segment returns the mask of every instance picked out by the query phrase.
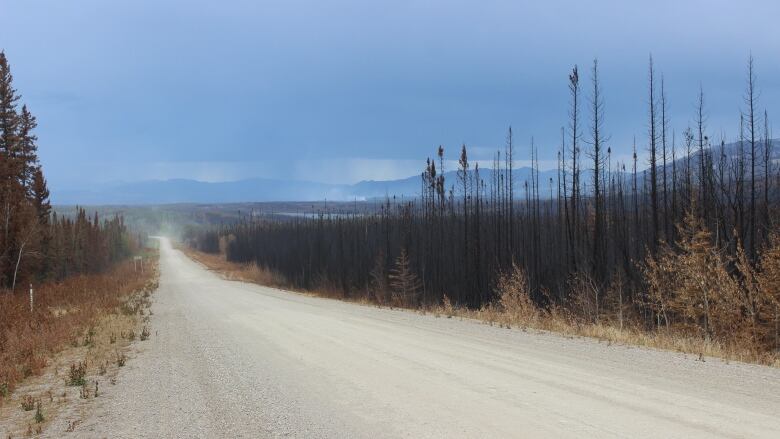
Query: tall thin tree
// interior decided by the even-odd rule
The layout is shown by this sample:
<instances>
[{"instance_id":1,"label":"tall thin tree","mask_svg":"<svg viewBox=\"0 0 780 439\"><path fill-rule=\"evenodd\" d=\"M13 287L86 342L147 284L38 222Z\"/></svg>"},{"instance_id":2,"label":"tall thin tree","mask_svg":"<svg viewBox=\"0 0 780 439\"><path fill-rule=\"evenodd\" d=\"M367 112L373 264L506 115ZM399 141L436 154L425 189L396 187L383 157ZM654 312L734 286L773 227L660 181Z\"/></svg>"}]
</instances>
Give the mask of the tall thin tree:
<instances>
[{"instance_id":1,"label":"tall thin tree","mask_svg":"<svg viewBox=\"0 0 780 439\"><path fill-rule=\"evenodd\" d=\"M655 75L652 55L650 55L649 62L649 140L650 158L649 167L650 175L651 209L652 220L651 241L650 249L654 250L656 246L658 229L659 229L658 198L657 181L657 109L655 103Z\"/></svg>"},{"instance_id":2,"label":"tall thin tree","mask_svg":"<svg viewBox=\"0 0 780 439\"><path fill-rule=\"evenodd\" d=\"M594 58L592 71L591 118L592 116L591 129L591 138L590 140L592 148L591 154L593 162L593 181L594 223L592 248L593 252L592 268L594 273L600 273L602 261L603 249L602 243L603 225L602 198L603 194L602 181L602 169L603 159L602 155L604 104L601 94L598 67L598 60Z\"/></svg>"}]
</instances>

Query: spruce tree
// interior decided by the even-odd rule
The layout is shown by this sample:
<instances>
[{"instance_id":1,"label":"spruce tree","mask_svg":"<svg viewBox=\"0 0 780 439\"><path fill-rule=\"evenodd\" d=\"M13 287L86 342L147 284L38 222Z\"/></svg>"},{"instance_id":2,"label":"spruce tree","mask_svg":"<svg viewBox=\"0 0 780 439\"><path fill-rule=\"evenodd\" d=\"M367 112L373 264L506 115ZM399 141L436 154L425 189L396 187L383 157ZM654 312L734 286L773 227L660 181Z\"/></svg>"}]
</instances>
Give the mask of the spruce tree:
<instances>
[{"instance_id":1,"label":"spruce tree","mask_svg":"<svg viewBox=\"0 0 780 439\"><path fill-rule=\"evenodd\" d=\"M416 305L418 300L418 295L421 288L421 284L417 276L412 270L410 260L405 249L402 248L400 254L396 260L394 268L390 271L390 286L396 302L400 305Z\"/></svg>"}]
</instances>

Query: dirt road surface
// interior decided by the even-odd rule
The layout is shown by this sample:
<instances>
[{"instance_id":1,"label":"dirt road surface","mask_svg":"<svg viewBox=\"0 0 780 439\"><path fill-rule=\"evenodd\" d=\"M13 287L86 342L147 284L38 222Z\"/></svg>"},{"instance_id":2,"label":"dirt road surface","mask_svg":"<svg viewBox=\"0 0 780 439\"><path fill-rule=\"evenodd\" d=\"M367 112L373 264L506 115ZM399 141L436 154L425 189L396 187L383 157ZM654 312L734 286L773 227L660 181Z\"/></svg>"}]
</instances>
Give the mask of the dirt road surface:
<instances>
[{"instance_id":1,"label":"dirt road surface","mask_svg":"<svg viewBox=\"0 0 780 439\"><path fill-rule=\"evenodd\" d=\"M247 438L264 437L336 438L433 437L614 438L700 438L723 437L780 438L780 369L711 360L702 361L680 354L613 345L585 339L494 327L483 324L323 299L222 279L161 241L161 279L153 307L152 338L126 366L117 383L71 436L116 438L159 437Z\"/></svg>"}]
</instances>

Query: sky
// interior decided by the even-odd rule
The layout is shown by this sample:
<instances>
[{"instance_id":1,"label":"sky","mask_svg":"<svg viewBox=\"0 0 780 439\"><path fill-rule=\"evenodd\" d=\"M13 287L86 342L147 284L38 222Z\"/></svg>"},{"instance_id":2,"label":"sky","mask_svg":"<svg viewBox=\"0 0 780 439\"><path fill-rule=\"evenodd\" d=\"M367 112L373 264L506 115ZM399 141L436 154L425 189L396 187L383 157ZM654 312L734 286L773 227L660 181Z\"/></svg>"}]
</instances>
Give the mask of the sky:
<instances>
[{"instance_id":1,"label":"sky","mask_svg":"<svg viewBox=\"0 0 780 439\"><path fill-rule=\"evenodd\" d=\"M605 108L604 128L616 159L629 159L634 135L641 154L647 149L648 113L647 71L649 54L653 56L658 76L663 75L669 103L670 126L678 135L692 121L698 87L704 89L708 131L713 138L736 138L744 94L747 58L752 52L760 94L758 108L768 110L771 122L780 112L780 1L500 1L220 0L0 0L0 47L10 60L16 87L38 120L39 153L52 188L85 188L107 182L178 178L218 181L263 177L338 183L399 178L417 174L441 144L453 168L461 144L466 144L472 159L487 164L495 150L502 147L510 124L515 134L518 165L526 165L532 136L543 168L554 168L561 133L568 120L567 76L578 65L586 105L592 60L598 57ZM582 127L588 127L588 111L583 105Z\"/></svg>"}]
</instances>

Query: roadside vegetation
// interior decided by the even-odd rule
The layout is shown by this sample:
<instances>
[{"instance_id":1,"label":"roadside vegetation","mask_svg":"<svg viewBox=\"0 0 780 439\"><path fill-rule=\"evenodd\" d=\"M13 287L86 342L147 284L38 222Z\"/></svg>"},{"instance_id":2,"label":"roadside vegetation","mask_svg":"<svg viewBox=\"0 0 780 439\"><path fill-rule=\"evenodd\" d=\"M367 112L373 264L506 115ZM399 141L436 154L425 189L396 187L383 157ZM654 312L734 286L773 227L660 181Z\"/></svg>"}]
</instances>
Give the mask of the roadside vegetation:
<instances>
[{"instance_id":1,"label":"roadside vegetation","mask_svg":"<svg viewBox=\"0 0 780 439\"><path fill-rule=\"evenodd\" d=\"M132 342L147 340L151 335L148 325L152 293L157 287L157 252L149 249L144 256L147 267L143 272L131 261L123 261L102 274L73 276L62 282L43 284L39 290L34 313L30 312L28 299L21 295L0 295L0 318L2 322L0 361L0 415L1 431L11 438L46 430L52 421L59 420L59 424L72 424L62 431L74 431L86 408L81 404L99 396L116 382L118 371L127 361L127 350Z\"/></svg>"},{"instance_id":2,"label":"roadside vegetation","mask_svg":"<svg viewBox=\"0 0 780 439\"><path fill-rule=\"evenodd\" d=\"M767 364L778 364L780 341L780 244L776 219L780 213L780 179L768 115L760 109L752 56L749 60L738 135L730 144L725 137L716 140L707 124L704 90L691 93L696 104L688 127L671 127L664 81L650 58L648 69L645 149L648 161L640 161L635 143L633 156L627 163L614 157L605 125L605 103L596 60L585 84L576 65L568 77L570 117L561 133L556 178L541 182L537 147L532 140L524 144L532 165L517 182L517 139L510 127L503 150L497 150L490 170L471 163L465 144L459 150L456 181L445 181L445 148L438 147L421 174L421 198L409 201L390 198L374 213L292 218L285 220L248 217L226 226L192 230L184 239L194 250L221 256L258 282L342 298L477 317L486 320Z\"/></svg>"},{"instance_id":3,"label":"roadside vegetation","mask_svg":"<svg viewBox=\"0 0 780 439\"><path fill-rule=\"evenodd\" d=\"M136 269L133 261L125 261L100 274L73 276L61 282L45 283L36 288L34 308L31 312L28 294L0 294L0 375L0 405L3 401L3 397L11 394L18 383L26 378L40 374L45 369L53 355L67 347L90 346L95 342L97 324L109 314L136 316L142 307L132 295L138 292L153 292L156 260L156 253L148 253L145 257L148 266L145 272ZM121 338L123 334L114 333L113 338Z\"/></svg>"},{"instance_id":4,"label":"roadside vegetation","mask_svg":"<svg viewBox=\"0 0 780 439\"><path fill-rule=\"evenodd\" d=\"M76 388L82 400L100 395L98 382L89 377L106 375L111 369L111 364L123 365L126 358L122 349L140 333L142 338L149 339L149 328L139 327L150 302L149 296L156 287L157 250L144 249L144 240L128 231L121 216L115 216L107 220L89 215L83 208L76 208L72 215L58 215L52 212L46 180L37 156L36 119L25 105L20 105L20 97L14 87L10 67L4 53L0 52L0 419L3 433L11 437L21 433L38 433L69 398L66 387ZM141 261L130 260L134 256L141 256Z\"/></svg>"}]
</instances>

